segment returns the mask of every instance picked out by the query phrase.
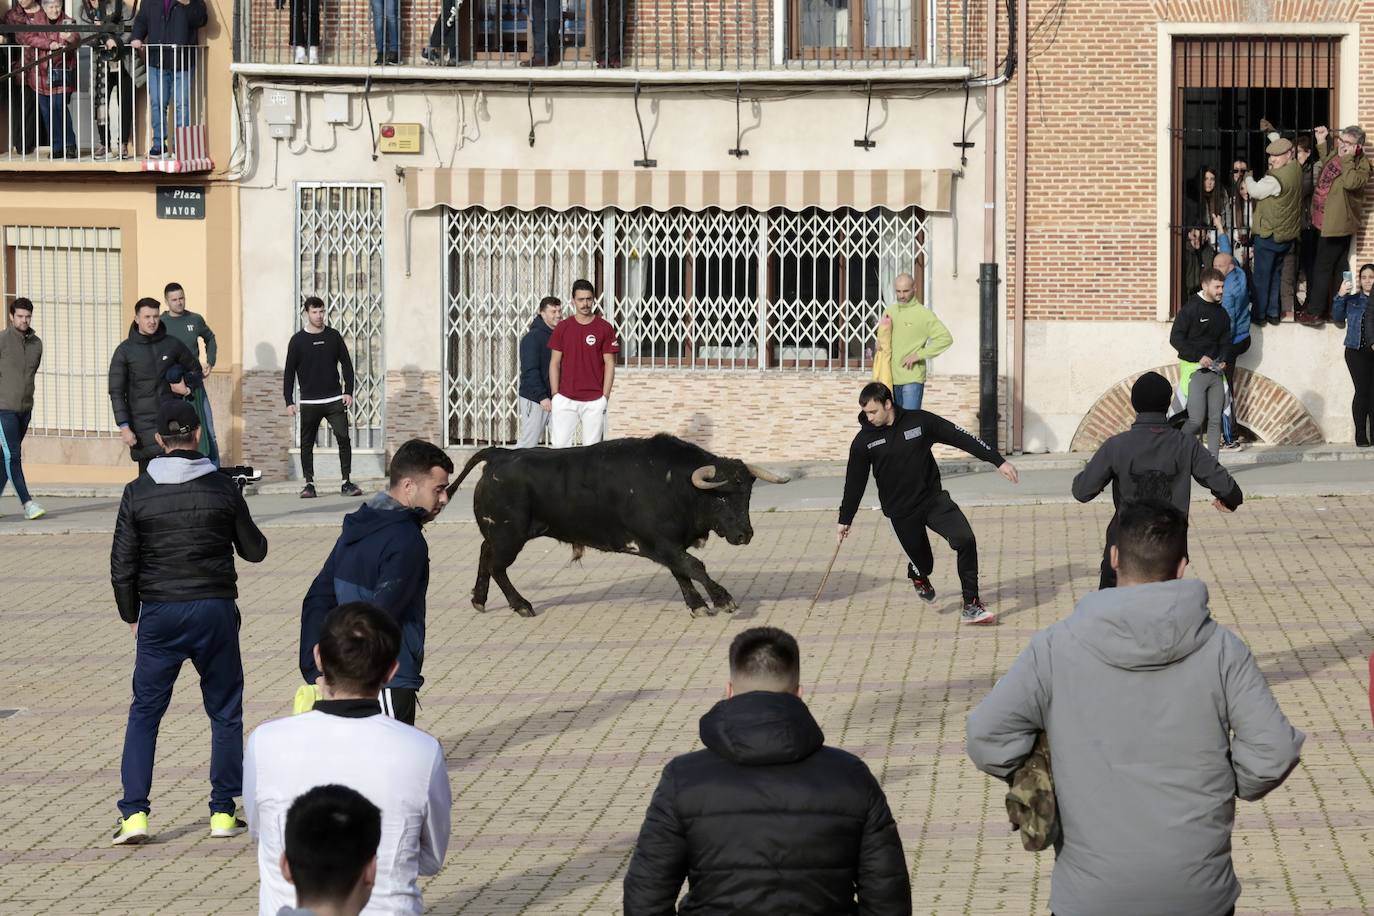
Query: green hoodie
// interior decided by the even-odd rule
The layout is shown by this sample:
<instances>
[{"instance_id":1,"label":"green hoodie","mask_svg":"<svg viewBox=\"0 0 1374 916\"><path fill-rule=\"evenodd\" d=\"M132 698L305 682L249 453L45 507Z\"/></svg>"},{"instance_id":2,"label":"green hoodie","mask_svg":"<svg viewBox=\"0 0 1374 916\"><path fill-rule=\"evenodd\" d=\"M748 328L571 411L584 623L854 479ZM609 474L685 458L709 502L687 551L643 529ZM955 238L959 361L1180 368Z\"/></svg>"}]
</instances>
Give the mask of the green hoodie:
<instances>
[{"instance_id":1,"label":"green hoodie","mask_svg":"<svg viewBox=\"0 0 1374 916\"><path fill-rule=\"evenodd\" d=\"M953 343L952 335L942 321L929 309L913 298L909 303L894 303L888 306L885 313L892 319L892 372L894 385L925 382L927 375L927 361L946 351ZM914 351L919 360L909 370L902 363Z\"/></svg>"},{"instance_id":2,"label":"green hoodie","mask_svg":"<svg viewBox=\"0 0 1374 916\"><path fill-rule=\"evenodd\" d=\"M180 316L168 311L163 312L161 318L168 335L182 342L198 361L200 352L198 338L203 338L205 342L206 362L212 367L216 364L217 344L215 336L202 316L189 310L184 310Z\"/></svg>"}]
</instances>

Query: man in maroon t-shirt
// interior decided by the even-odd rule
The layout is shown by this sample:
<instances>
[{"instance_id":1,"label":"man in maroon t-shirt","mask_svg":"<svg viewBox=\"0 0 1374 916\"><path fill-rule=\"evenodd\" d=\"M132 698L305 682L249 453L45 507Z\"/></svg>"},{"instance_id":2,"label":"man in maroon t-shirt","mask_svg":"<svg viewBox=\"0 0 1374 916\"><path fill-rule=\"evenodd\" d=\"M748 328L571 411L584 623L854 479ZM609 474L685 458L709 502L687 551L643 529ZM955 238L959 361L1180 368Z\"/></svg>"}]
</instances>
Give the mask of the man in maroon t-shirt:
<instances>
[{"instance_id":1,"label":"man in maroon t-shirt","mask_svg":"<svg viewBox=\"0 0 1374 916\"><path fill-rule=\"evenodd\" d=\"M594 313L596 291L591 281L580 279L573 284L572 298L574 309L572 320L562 321L555 327L548 345L552 352L549 370L550 389L553 393L550 426L551 445L556 449L572 446L575 432L580 424L582 445L598 443L605 437L609 396L613 385L616 353L620 350L617 332L611 324Z\"/></svg>"}]
</instances>

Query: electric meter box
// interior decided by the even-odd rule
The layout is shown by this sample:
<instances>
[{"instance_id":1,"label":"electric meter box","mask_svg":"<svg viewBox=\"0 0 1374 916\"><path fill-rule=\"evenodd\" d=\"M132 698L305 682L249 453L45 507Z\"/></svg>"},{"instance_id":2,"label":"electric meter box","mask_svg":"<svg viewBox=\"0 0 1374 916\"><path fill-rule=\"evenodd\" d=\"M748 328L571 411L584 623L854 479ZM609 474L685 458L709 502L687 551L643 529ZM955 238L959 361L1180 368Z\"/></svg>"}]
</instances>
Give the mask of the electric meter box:
<instances>
[{"instance_id":1,"label":"electric meter box","mask_svg":"<svg viewBox=\"0 0 1374 916\"><path fill-rule=\"evenodd\" d=\"M264 93L262 107L263 115L268 127L269 136L281 139L288 139L293 136L297 122L297 98L294 90L270 89Z\"/></svg>"},{"instance_id":2,"label":"electric meter box","mask_svg":"<svg viewBox=\"0 0 1374 916\"><path fill-rule=\"evenodd\" d=\"M422 127L419 123L387 122L379 125L379 151L383 153L402 153L417 154L421 152Z\"/></svg>"}]
</instances>

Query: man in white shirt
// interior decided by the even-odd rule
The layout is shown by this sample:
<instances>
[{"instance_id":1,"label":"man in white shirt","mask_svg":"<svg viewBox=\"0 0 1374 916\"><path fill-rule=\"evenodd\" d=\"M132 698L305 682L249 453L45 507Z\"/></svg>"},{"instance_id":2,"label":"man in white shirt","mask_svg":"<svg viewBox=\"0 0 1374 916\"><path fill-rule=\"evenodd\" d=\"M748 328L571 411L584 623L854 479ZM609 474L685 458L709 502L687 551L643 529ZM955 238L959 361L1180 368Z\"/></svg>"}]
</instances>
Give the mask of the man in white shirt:
<instances>
[{"instance_id":1,"label":"man in white shirt","mask_svg":"<svg viewBox=\"0 0 1374 916\"><path fill-rule=\"evenodd\" d=\"M442 749L435 737L382 714L378 696L382 686L395 674L401 638L397 624L381 610L362 602L339 606L327 615L314 651L318 668L323 673L322 698L309 713L261 724L249 737L244 766L244 808L250 831L257 841L260 876L260 916L276 916L281 907L295 904L295 892L280 869L286 814L294 799L316 786L336 783L356 790L382 810L381 841L377 850L377 875L365 916L424 913L417 876L436 874L444 861L450 833L451 792Z\"/></svg>"}]
</instances>

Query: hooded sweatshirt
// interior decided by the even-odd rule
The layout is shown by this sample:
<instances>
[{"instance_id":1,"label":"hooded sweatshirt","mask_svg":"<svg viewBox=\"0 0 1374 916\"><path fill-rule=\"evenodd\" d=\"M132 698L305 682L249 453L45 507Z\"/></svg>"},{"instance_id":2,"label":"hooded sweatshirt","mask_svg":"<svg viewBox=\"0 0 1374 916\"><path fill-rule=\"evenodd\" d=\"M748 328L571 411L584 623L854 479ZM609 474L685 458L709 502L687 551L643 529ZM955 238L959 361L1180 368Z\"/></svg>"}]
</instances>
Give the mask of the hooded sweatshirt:
<instances>
[{"instance_id":1,"label":"hooded sweatshirt","mask_svg":"<svg viewBox=\"0 0 1374 916\"><path fill-rule=\"evenodd\" d=\"M536 315L519 343L519 397L536 403L552 397L549 378L549 371L552 351L547 347L553 331L541 315Z\"/></svg>"},{"instance_id":2,"label":"hooded sweatshirt","mask_svg":"<svg viewBox=\"0 0 1374 916\"><path fill-rule=\"evenodd\" d=\"M1209 616L1207 586L1193 578L1097 591L1081 599L1071 616L1038 633L967 721L967 751L977 767L999 778L1009 778L1031 751L1038 732L1047 733L1062 835L1053 872L1050 906L1056 916L1155 916L1162 913L1205 916L1227 912L1241 892L1230 858L1235 798L1254 802L1281 784L1296 764L1305 737L1283 716L1246 644Z\"/></svg>"},{"instance_id":3,"label":"hooded sweatshirt","mask_svg":"<svg viewBox=\"0 0 1374 916\"><path fill-rule=\"evenodd\" d=\"M371 603L392 616L400 627L402 636L397 675L386 687L417 689L423 684L422 670L426 620L426 597L429 575L428 546L421 529L426 519L424 510L406 508L384 491L371 497L361 507L345 516L342 533L303 601L300 655L300 668L307 684L313 684L320 675L312 656L326 614L338 605L359 601Z\"/></svg>"},{"instance_id":4,"label":"hooded sweatshirt","mask_svg":"<svg viewBox=\"0 0 1374 916\"><path fill-rule=\"evenodd\" d=\"M642 827L624 884L624 916L669 916L673 914L774 913L798 916L864 913L868 916L911 913L910 885L900 838L881 788L860 758L824 745L824 735L803 701L793 694L759 691L740 694L716 704L700 721L700 736L707 749L677 757L665 767ZM676 906L684 878L691 883L686 897Z\"/></svg>"}]
</instances>

